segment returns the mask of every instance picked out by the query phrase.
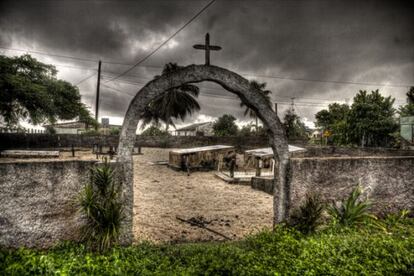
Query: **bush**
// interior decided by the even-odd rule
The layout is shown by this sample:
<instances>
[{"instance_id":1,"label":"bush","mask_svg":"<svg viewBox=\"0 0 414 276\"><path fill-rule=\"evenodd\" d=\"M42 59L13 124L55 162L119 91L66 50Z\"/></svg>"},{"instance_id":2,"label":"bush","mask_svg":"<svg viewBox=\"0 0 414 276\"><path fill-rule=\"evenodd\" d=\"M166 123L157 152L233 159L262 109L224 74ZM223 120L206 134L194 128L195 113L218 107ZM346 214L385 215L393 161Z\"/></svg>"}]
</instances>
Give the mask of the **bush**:
<instances>
[{"instance_id":1,"label":"bush","mask_svg":"<svg viewBox=\"0 0 414 276\"><path fill-rule=\"evenodd\" d=\"M104 166L92 168L90 182L86 184L83 190L80 194L80 211L85 216L86 224L82 230L83 236L82 240L91 248L101 251L106 250L117 243L121 224L123 217L122 205L119 197L121 189L120 185L113 180L114 172L105 161Z\"/></svg>"},{"instance_id":2,"label":"bush","mask_svg":"<svg viewBox=\"0 0 414 276\"><path fill-rule=\"evenodd\" d=\"M169 136L170 134L166 131L161 130L161 129L156 126L152 125L141 133L142 136Z\"/></svg>"},{"instance_id":3,"label":"bush","mask_svg":"<svg viewBox=\"0 0 414 276\"><path fill-rule=\"evenodd\" d=\"M362 190L359 185L352 190L348 198L342 201L338 207L336 204L334 204L328 208L328 213L332 216L334 224L338 224L342 226L356 226L360 225L377 220L377 218L372 214L368 212L372 204L367 200L363 200L359 198L362 194Z\"/></svg>"},{"instance_id":4,"label":"bush","mask_svg":"<svg viewBox=\"0 0 414 276\"><path fill-rule=\"evenodd\" d=\"M300 232L304 234L314 233L318 226L322 225L322 214L324 210L324 206L321 200L319 195L315 194L311 194L306 196L305 202L300 207L293 211L291 217L289 221L289 225L295 228Z\"/></svg>"}]
</instances>

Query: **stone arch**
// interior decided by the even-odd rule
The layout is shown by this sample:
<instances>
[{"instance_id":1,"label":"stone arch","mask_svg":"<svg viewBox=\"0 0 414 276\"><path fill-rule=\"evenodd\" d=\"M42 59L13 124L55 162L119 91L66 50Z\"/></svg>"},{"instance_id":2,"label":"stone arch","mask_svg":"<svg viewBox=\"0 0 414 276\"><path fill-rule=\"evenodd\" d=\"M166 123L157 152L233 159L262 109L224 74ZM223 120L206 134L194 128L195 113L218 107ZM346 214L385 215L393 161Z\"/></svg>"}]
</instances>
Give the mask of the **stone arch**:
<instances>
[{"instance_id":1,"label":"stone arch","mask_svg":"<svg viewBox=\"0 0 414 276\"><path fill-rule=\"evenodd\" d=\"M123 196L126 203L126 218L123 241L132 241L133 196L133 164L132 155L138 123L140 119L140 115L146 106L154 99L160 96L167 90L174 87L178 87L186 83L196 83L204 81L210 81L218 84L228 91L237 95L249 108L253 109L268 129L269 143L273 149L274 157L276 161L275 176L275 186L273 198L274 220L274 224L279 223L287 218L289 210L289 174L290 170L289 165L289 156L287 140L285 132L277 115L266 102L266 100L259 91L252 89L248 80L233 72L220 67L208 65L190 65L167 75L164 75L147 83L144 87L140 89L132 100L126 113L123 124L118 147L118 159L123 185Z\"/></svg>"}]
</instances>

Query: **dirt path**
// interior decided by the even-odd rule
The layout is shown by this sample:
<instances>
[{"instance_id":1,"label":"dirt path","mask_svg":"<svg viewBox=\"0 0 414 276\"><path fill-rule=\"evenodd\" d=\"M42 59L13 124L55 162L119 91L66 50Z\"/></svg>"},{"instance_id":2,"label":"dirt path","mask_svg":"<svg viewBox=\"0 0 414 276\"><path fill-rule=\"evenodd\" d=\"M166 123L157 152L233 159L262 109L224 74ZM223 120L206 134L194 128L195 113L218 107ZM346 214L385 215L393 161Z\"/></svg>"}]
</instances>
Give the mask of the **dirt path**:
<instances>
[{"instance_id":1,"label":"dirt path","mask_svg":"<svg viewBox=\"0 0 414 276\"><path fill-rule=\"evenodd\" d=\"M196 172L188 176L183 172L178 172L161 165L152 165L148 162L154 161L167 160L169 149L155 149L145 148L142 155L134 156L135 176L135 183L134 229L136 241L141 240L151 240L157 242L223 240L224 238L208 231L177 220L176 216L186 219L195 218L206 223L206 226L233 239L238 239L248 234L272 225L272 196L265 193L251 189L250 186L230 185L214 177L213 172Z\"/></svg>"}]
</instances>

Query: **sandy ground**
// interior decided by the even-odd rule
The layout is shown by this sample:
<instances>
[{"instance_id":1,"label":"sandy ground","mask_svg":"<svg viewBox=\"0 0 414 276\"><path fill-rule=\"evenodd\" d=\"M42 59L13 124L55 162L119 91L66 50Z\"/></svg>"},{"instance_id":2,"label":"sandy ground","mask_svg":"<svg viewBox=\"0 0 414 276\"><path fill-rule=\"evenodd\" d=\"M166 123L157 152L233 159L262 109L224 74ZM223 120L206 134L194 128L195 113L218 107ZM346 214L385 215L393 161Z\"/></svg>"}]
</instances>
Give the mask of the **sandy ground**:
<instances>
[{"instance_id":1,"label":"sandy ground","mask_svg":"<svg viewBox=\"0 0 414 276\"><path fill-rule=\"evenodd\" d=\"M272 224L272 196L260 191L254 190L247 186L228 184L214 176L214 172L194 172L189 176L184 172L174 170L165 165L154 165L150 162L168 160L168 152L172 149L142 148L143 155L134 155L134 225L135 241L146 240L157 242L181 242L219 240L224 240L226 236L231 239L239 239L248 234L264 228L270 228ZM34 159L0 158L0 163L15 162L25 162L55 160L95 160L96 156L88 149L78 150L75 158L71 157L71 152L67 149L60 152L60 158ZM178 220L177 216L183 219L200 222L212 230L225 236L220 235Z\"/></svg>"},{"instance_id":2,"label":"sandy ground","mask_svg":"<svg viewBox=\"0 0 414 276\"><path fill-rule=\"evenodd\" d=\"M234 185L228 184L214 176L214 172L195 172L188 176L183 172L173 170L166 166L149 164L155 161L168 160L168 149L155 149L145 148L142 155L134 156L135 175L134 214L134 229L136 241L143 240L151 240L157 242L175 242L221 240L226 239L219 235L198 227L179 221L176 217L204 222L205 226L231 239L238 239L250 233L254 233L263 228L270 228L272 224L272 196L260 191L252 190L250 186Z\"/></svg>"}]
</instances>

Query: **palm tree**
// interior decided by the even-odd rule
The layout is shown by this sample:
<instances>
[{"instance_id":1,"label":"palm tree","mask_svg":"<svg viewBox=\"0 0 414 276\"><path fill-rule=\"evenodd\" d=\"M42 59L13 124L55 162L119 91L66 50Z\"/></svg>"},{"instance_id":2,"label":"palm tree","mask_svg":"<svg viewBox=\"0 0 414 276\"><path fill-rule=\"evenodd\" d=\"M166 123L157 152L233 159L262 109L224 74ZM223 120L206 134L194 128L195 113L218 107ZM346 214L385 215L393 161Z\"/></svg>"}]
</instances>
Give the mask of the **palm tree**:
<instances>
[{"instance_id":1,"label":"palm tree","mask_svg":"<svg viewBox=\"0 0 414 276\"><path fill-rule=\"evenodd\" d=\"M256 90L260 91L265 98L269 106L271 106L271 101L270 94L273 93L269 90L265 90L266 84L267 83L260 83L254 80L250 82L250 87L251 85L252 90ZM256 134L258 131L258 118L256 112L247 106L242 102L240 103L240 107L246 107L244 112L244 116L250 115L248 116L252 118L255 119L255 124Z\"/></svg>"},{"instance_id":2,"label":"palm tree","mask_svg":"<svg viewBox=\"0 0 414 276\"><path fill-rule=\"evenodd\" d=\"M199 94L199 89L197 86L189 84L185 84L181 86L169 89L162 95L151 102L147 107L141 117L143 120L142 128L151 122L154 122L157 126L162 120L166 125L166 131L168 131L170 125L175 126L173 119L180 119L184 121L187 115L191 115L195 111L200 111L200 106L196 99ZM164 68L161 75L167 75L182 68L175 63L169 63L164 66ZM161 76L155 76L155 78L159 78Z\"/></svg>"}]
</instances>

